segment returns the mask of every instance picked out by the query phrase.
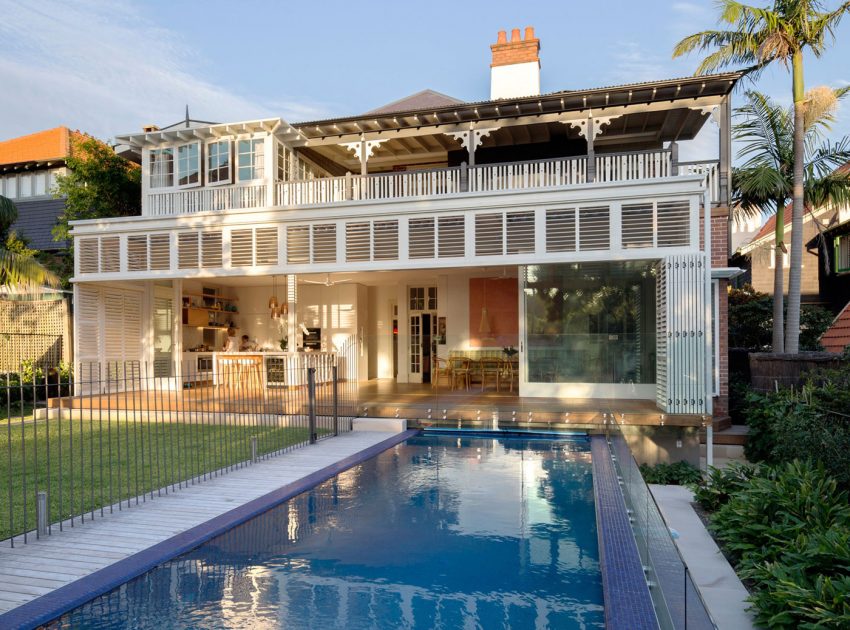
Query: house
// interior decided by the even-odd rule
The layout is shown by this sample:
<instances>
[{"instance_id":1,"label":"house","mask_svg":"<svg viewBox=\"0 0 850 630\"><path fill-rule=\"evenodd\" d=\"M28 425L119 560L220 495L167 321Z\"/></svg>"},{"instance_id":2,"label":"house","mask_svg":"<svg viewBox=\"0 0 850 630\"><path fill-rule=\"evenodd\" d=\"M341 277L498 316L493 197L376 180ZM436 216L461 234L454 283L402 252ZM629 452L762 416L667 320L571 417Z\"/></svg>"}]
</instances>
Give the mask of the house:
<instances>
[{"instance_id":1,"label":"house","mask_svg":"<svg viewBox=\"0 0 850 630\"><path fill-rule=\"evenodd\" d=\"M336 353L354 347L347 373L367 396L385 387L395 396L430 395L444 360L504 360L504 347L516 349L515 382L498 394L524 401L547 401L563 411L575 400L590 408L639 409L656 424L676 415L689 427L726 414L726 285L734 271L727 267L729 236L730 94L740 75L732 73L540 94L540 43L530 28L500 34L492 47L490 100L464 102L429 89L365 114L297 123L275 118L147 129L117 138L140 155L143 169L142 216L74 222L76 360L84 365L105 365L118 377L128 362L149 362L158 377L187 381L214 365L230 323L266 350L264 380L272 382L271 362L284 343L289 354ZM678 153L707 123L720 126L718 153L697 161L681 161ZM488 389L474 378L455 387Z\"/></svg>"},{"instance_id":2,"label":"house","mask_svg":"<svg viewBox=\"0 0 850 630\"><path fill-rule=\"evenodd\" d=\"M757 291L770 295L774 294L775 242L776 216L772 215L761 227L749 241L745 241L735 251L732 263L746 269L746 279ZM823 303L819 282L818 250L816 245L804 248L801 279L801 301L811 303ZM828 208L821 208L805 212L803 219L803 240L805 244L814 243L817 239L835 220L835 210ZM790 254L792 227L792 208L789 202L784 211L784 240L786 251L783 255L784 287L787 295L789 283Z\"/></svg>"},{"instance_id":3,"label":"house","mask_svg":"<svg viewBox=\"0 0 850 630\"><path fill-rule=\"evenodd\" d=\"M32 248L45 251L63 250L68 243L53 241L52 230L64 207L63 200L54 198L51 193L58 175L63 175L67 173L66 160L70 154L72 141L75 135L82 135L63 126L0 142L0 194L12 200L18 208L19 218L12 228L20 235L26 238Z\"/></svg>"}]
</instances>

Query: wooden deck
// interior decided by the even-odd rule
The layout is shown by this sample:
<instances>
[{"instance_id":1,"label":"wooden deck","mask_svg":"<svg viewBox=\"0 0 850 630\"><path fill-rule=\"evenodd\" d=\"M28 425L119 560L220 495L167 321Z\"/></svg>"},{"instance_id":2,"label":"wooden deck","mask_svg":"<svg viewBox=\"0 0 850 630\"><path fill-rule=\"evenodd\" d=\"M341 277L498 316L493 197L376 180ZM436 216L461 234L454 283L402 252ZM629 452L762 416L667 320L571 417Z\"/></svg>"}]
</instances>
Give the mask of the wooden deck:
<instances>
[{"instance_id":1,"label":"wooden deck","mask_svg":"<svg viewBox=\"0 0 850 630\"><path fill-rule=\"evenodd\" d=\"M8 611L97 571L234 509L283 486L299 480L319 470L366 449L394 435L388 432L354 431L269 459L177 492L168 493L130 508L116 509L81 525L78 521L75 527L66 526L63 532L54 524L53 534L37 541L33 534L30 544L0 547L0 614Z\"/></svg>"},{"instance_id":2,"label":"wooden deck","mask_svg":"<svg viewBox=\"0 0 850 630\"><path fill-rule=\"evenodd\" d=\"M494 420L502 429L510 427L560 429L602 427L613 419L633 425L702 427L703 416L663 414L652 400L520 397L515 391L498 391L491 386L483 390L477 382L468 389L435 388L428 384L403 384L390 379L376 379L364 382L339 384L342 412L357 416L406 418L415 426L438 425L493 428ZM202 384L179 392L147 390L51 399L50 406L128 415L146 412L192 412L193 422L206 415L214 421L216 414L305 414L307 410L306 387L260 389L244 387L239 390ZM317 402L320 412L327 411L330 399L330 385L317 385Z\"/></svg>"},{"instance_id":3,"label":"wooden deck","mask_svg":"<svg viewBox=\"0 0 850 630\"><path fill-rule=\"evenodd\" d=\"M501 429L512 427L557 429L584 428L601 428L613 418L634 425L657 426L663 423L668 426L702 426L702 416L663 414L656 406L655 401L634 399L596 399L520 397L515 392L497 391L491 387L482 391L480 384L474 384L468 389L452 390L445 387L433 388L429 385L397 383L390 379L380 379L358 384L357 405L358 416L407 418L413 427L434 425L457 427L459 422L465 428L494 428L494 419Z\"/></svg>"}]
</instances>

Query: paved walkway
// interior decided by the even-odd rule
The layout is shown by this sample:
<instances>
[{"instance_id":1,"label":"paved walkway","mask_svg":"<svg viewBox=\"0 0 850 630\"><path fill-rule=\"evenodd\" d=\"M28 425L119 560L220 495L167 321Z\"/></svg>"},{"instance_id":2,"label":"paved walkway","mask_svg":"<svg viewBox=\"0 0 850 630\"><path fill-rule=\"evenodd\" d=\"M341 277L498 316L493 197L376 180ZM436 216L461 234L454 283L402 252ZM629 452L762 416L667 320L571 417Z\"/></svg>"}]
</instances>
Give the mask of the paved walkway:
<instances>
[{"instance_id":1,"label":"paved walkway","mask_svg":"<svg viewBox=\"0 0 850 630\"><path fill-rule=\"evenodd\" d=\"M668 526L678 532L679 536L675 542L707 607L710 614L720 630L746 630L754 627L752 615L748 612L747 591L715 543L691 505L693 498L692 491L680 486L649 485L650 489Z\"/></svg>"},{"instance_id":2,"label":"paved walkway","mask_svg":"<svg viewBox=\"0 0 850 630\"><path fill-rule=\"evenodd\" d=\"M190 487L111 514L60 532L54 527L54 535L11 547L0 548L0 614L8 611L164 541L191 528L207 522L249 502L369 448L399 433L384 431L354 431L307 446Z\"/></svg>"}]
</instances>

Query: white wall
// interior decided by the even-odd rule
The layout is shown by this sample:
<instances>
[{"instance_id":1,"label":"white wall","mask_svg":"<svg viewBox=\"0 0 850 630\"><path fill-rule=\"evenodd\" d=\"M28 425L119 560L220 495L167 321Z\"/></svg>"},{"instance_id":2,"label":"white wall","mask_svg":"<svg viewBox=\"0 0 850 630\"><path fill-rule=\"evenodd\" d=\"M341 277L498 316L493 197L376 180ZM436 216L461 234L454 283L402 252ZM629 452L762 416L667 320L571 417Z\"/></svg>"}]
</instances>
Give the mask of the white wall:
<instances>
[{"instance_id":1,"label":"white wall","mask_svg":"<svg viewBox=\"0 0 850 630\"><path fill-rule=\"evenodd\" d=\"M540 66L539 61L496 66L491 68L491 100L505 98L531 96L540 94Z\"/></svg>"}]
</instances>

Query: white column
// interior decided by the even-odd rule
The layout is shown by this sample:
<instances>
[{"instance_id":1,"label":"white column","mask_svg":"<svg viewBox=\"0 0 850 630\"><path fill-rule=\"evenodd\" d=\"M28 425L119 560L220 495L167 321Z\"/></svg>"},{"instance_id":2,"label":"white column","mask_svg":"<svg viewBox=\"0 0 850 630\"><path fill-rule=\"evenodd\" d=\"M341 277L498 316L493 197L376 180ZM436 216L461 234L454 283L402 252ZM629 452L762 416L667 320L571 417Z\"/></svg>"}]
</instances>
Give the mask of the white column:
<instances>
[{"instance_id":1,"label":"white column","mask_svg":"<svg viewBox=\"0 0 850 630\"><path fill-rule=\"evenodd\" d=\"M294 352L296 349L297 309L297 276L293 274L286 275L287 315L287 337L288 343L287 348L289 352Z\"/></svg>"}]
</instances>

